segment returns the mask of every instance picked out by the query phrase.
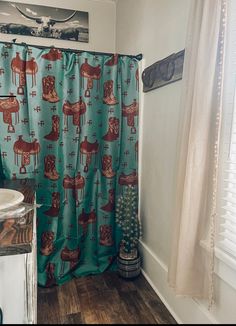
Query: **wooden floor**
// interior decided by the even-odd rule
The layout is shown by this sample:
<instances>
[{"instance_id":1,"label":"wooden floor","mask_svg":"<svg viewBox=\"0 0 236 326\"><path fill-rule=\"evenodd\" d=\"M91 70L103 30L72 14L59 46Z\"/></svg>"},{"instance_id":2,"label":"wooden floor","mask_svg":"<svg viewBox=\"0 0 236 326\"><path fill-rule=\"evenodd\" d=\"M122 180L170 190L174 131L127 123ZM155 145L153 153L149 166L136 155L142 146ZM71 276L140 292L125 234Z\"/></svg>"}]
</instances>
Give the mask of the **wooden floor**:
<instances>
[{"instance_id":1,"label":"wooden floor","mask_svg":"<svg viewBox=\"0 0 236 326\"><path fill-rule=\"evenodd\" d=\"M38 324L177 324L173 318L142 275L134 281L125 281L119 278L115 272L107 272L102 275L85 277L73 280L62 286L49 289L38 288Z\"/></svg>"}]
</instances>

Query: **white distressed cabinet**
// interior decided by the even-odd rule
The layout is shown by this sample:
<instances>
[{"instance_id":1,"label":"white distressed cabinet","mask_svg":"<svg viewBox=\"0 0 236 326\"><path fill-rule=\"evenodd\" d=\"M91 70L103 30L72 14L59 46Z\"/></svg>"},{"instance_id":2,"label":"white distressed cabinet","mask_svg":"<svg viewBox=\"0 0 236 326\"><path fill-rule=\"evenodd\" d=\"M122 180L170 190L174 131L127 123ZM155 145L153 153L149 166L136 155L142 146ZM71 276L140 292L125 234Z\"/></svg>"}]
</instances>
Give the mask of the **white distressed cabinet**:
<instances>
[{"instance_id":1,"label":"white distressed cabinet","mask_svg":"<svg viewBox=\"0 0 236 326\"><path fill-rule=\"evenodd\" d=\"M36 216L34 216L34 225L32 249L31 253L6 256L0 256L0 308L2 309L3 317L3 324L37 324L37 283L36 238Z\"/></svg>"}]
</instances>

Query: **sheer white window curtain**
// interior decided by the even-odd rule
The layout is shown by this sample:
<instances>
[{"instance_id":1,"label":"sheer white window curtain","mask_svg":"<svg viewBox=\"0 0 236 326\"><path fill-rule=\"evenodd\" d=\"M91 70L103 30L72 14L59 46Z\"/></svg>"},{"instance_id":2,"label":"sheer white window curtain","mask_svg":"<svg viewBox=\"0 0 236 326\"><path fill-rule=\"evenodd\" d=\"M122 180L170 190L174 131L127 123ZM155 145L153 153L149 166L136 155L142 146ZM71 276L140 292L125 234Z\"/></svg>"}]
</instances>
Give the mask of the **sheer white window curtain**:
<instances>
[{"instance_id":1,"label":"sheer white window curtain","mask_svg":"<svg viewBox=\"0 0 236 326\"><path fill-rule=\"evenodd\" d=\"M217 183L218 179L219 143L222 108L222 92L224 64L227 0L196 0L192 2L187 39L183 80L182 113L179 129L179 153L177 171L175 208L173 214L173 239L171 258L169 266L169 285L174 288L177 295L204 298L209 298L212 302L213 294L213 278L215 234ZM201 245L201 241L207 239L210 251L206 251Z\"/></svg>"}]
</instances>

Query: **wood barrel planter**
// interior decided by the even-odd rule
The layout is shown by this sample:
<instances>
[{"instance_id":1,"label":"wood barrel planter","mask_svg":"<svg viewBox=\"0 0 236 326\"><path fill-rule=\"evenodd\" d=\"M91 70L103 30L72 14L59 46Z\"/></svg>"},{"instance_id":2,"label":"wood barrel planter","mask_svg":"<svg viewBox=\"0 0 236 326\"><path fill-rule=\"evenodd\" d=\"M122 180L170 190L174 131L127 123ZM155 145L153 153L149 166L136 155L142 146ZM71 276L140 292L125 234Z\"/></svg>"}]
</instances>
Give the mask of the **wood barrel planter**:
<instances>
[{"instance_id":1,"label":"wood barrel planter","mask_svg":"<svg viewBox=\"0 0 236 326\"><path fill-rule=\"evenodd\" d=\"M141 258L139 254L135 255L124 255L127 257L125 257L120 253L118 256L117 260L118 272L119 276L125 279L134 279L138 277L140 275L141 271Z\"/></svg>"}]
</instances>

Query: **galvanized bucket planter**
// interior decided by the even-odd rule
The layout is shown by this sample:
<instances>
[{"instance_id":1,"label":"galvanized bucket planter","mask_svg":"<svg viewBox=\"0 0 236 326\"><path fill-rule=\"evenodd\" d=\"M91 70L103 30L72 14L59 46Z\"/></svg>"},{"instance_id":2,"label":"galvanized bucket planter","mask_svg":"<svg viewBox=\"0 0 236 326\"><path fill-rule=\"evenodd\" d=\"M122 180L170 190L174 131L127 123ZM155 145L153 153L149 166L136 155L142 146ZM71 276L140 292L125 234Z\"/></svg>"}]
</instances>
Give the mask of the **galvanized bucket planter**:
<instances>
[{"instance_id":1,"label":"galvanized bucket planter","mask_svg":"<svg viewBox=\"0 0 236 326\"><path fill-rule=\"evenodd\" d=\"M137 250L136 252L132 252L129 254L125 254L121 252L120 253L117 259L118 271L119 276L125 279L132 279L136 278L140 275L141 271L141 258L138 253Z\"/></svg>"}]
</instances>

